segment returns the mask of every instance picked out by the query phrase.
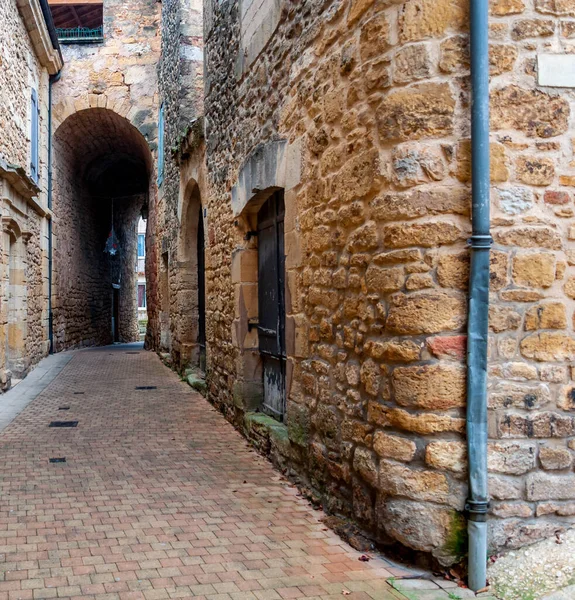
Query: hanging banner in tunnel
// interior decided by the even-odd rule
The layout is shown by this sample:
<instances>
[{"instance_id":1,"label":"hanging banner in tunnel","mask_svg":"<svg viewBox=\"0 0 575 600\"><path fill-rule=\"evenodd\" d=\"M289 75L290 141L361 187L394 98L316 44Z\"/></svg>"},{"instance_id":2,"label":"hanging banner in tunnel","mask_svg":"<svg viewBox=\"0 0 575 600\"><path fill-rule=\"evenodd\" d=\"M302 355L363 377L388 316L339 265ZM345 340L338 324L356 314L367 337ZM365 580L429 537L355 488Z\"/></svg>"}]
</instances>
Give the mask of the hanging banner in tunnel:
<instances>
[{"instance_id":1,"label":"hanging banner in tunnel","mask_svg":"<svg viewBox=\"0 0 575 600\"><path fill-rule=\"evenodd\" d=\"M105 245L104 252L106 252L112 256L116 255L119 250L118 240L116 236L113 227L109 234Z\"/></svg>"}]
</instances>

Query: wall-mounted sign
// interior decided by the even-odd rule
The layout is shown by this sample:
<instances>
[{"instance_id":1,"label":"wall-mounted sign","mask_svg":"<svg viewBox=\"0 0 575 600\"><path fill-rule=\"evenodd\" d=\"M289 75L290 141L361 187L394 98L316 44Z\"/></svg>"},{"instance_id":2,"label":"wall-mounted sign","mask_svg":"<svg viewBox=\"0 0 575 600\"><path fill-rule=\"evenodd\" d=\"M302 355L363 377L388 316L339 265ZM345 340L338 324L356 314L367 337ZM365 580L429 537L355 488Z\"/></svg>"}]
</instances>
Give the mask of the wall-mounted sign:
<instances>
[{"instance_id":1,"label":"wall-mounted sign","mask_svg":"<svg viewBox=\"0 0 575 600\"><path fill-rule=\"evenodd\" d=\"M538 85L542 86L553 87L575 88L575 55L571 54L540 54L537 58Z\"/></svg>"}]
</instances>

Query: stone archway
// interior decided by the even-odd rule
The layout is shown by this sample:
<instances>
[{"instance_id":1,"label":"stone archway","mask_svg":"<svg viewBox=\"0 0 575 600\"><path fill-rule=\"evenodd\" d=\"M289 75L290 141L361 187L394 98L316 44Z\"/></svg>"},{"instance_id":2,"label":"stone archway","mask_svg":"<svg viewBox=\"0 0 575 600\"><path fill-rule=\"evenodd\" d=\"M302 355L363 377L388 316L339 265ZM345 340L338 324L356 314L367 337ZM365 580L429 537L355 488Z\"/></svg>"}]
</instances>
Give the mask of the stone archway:
<instances>
[{"instance_id":1,"label":"stone archway","mask_svg":"<svg viewBox=\"0 0 575 600\"><path fill-rule=\"evenodd\" d=\"M177 253L177 270L178 286L175 310L177 315L175 341L173 351L178 354L177 361L182 368L190 366L205 370L205 285L204 262L204 222L200 188L196 179L191 179L184 190L181 211L181 224L178 238Z\"/></svg>"},{"instance_id":2,"label":"stone archway","mask_svg":"<svg viewBox=\"0 0 575 600\"><path fill-rule=\"evenodd\" d=\"M111 343L115 339L126 342L138 340L136 259L137 255L137 224L140 214L147 209L150 190L154 193L152 178L152 158L146 139L127 119L106 108L91 108L73 113L59 126L54 135L54 190L53 201L54 223L53 317L55 351L80 346ZM114 255L104 252L112 228L115 234L118 250ZM112 319L118 320L116 328Z\"/></svg>"}]
</instances>

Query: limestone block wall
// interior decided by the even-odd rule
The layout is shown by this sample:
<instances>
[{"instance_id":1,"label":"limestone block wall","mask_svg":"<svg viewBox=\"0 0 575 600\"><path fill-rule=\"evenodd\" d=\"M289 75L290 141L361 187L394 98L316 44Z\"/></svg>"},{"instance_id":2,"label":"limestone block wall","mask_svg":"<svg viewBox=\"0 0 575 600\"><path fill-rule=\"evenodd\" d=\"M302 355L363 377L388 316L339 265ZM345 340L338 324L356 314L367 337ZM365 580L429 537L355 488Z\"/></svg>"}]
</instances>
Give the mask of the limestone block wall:
<instances>
[{"instance_id":1,"label":"limestone block wall","mask_svg":"<svg viewBox=\"0 0 575 600\"><path fill-rule=\"evenodd\" d=\"M0 34L0 54L3 60L0 66L0 85L1 93L0 119L3 124L0 142L0 155L7 161L23 168L29 173L30 165L30 99L32 86L37 90L41 106L40 118L41 138L42 142L41 163L42 186L45 190L46 174L47 115L48 71L42 67L32 44L15 0L11 0L3 3L0 9L0 19L4 25Z\"/></svg>"},{"instance_id":2,"label":"limestone block wall","mask_svg":"<svg viewBox=\"0 0 575 600\"><path fill-rule=\"evenodd\" d=\"M0 181L0 209L2 216L2 232L0 242L0 390L8 389L15 379L23 378L35 364L48 353L46 267L47 223L7 181Z\"/></svg>"},{"instance_id":3,"label":"limestone block wall","mask_svg":"<svg viewBox=\"0 0 575 600\"><path fill-rule=\"evenodd\" d=\"M2 127L0 138L0 217L2 221L0 242L0 391L11 387L11 378L23 377L48 351L48 221L50 214L47 210L48 88L49 74L56 72L61 62L58 52L52 46L39 4L34 0L10 0L0 5L0 20L3 25L0 34L0 120ZM38 121L38 181L31 181L31 97L33 88L37 94L39 114Z\"/></svg>"},{"instance_id":4,"label":"limestone block wall","mask_svg":"<svg viewBox=\"0 0 575 600\"><path fill-rule=\"evenodd\" d=\"M138 340L136 288L136 226L141 211L146 209L149 196L145 191L150 181L147 173L152 170L150 150L147 140L127 119L108 109L93 108L73 113L54 133L54 262L53 295L55 349L59 351L71 347L110 343L112 339L112 314L113 284L119 285L119 337L122 342ZM120 249L113 257L104 252L106 241L113 225ZM123 183L133 187L122 188Z\"/></svg>"},{"instance_id":5,"label":"limestone block wall","mask_svg":"<svg viewBox=\"0 0 575 600\"><path fill-rule=\"evenodd\" d=\"M207 36L207 163L210 187L208 205L211 263L208 274L214 300L209 309L208 360L211 398L234 419L255 405L246 382L257 361L257 340L247 326L253 295L230 270L230 256L258 245L245 239L251 218L235 213L231 187L241 185L244 168L262 143L263 151L277 140L284 140L293 151L289 160L299 162L299 174L290 185L284 177L286 212L285 231L287 295L288 392L287 427L290 442L285 461L323 495L328 509L353 516L374 537L428 552L445 565L457 559L465 547L463 508L466 495L464 431L465 369L463 364L466 296L457 261L469 232L469 188L457 175L457 141L468 136L466 80L443 69L446 43L460 42L466 27L465 2L360 2L356 1L283 6L276 30L255 32L251 38L264 35L263 50L252 63L237 58L244 49L242 11L235 5L212 5ZM245 185L249 206L257 185ZM234 381L226 374L235 369Z\"/></svg>"},{"instance_id":6,"label":"limestone block wall","mask_svg":"<svg viewBox=\"0 0 575 600\"><path fill-rule=\"evenodd\" d=\"M137 238L135 234L142 207L147 199L143 196L130 198L115 203L116 220L119 225L118 236L122 254L120 279L121 283L121 289L119 307L119 338L123 341L139 341L139 329L137 319L137 274L136 270L137 258Z\"/></svg>"},{"instance_id":7,"label":"limestone block wall","mask_svg":"<svg viewBox=\"0 0 575 600\"><path fill-rule=\"evenodd\" d=\"M79 176L75 160L77 150L76 146L66 144L65 137L56 136L54 147L54 201L54 247L53 278L54 350L58 352L73 347L111 343L111 309L112 299L110 261L103 251L105 242L111 226L111 209L109 201L99 204L92 201L87 187Z\"/></svg>"},{"instance_id":8,"label":"limestone block wall","mask_svg":"<svg viewBox=\"0 0 575 600\"><path fill-rule=\"evenodd\" d=\"M253 262L258 241L246 234L254 227L249 207L257 207L268 173L268 162L279 142L295 149L290 160L300 163L296 185L285 189L288 368L287 443L271 442L271 452L322 494L329 509L349 515L380 540L431 553L443 565L458 559L465 550L466 451L465 446L465 366L470 186L468 2L447 0L356 0L277 7L272 1L260 3L258 14L280 15L261 22L247 3L206 3L206 162L208 173L208 362L210 399L238 424L260 401L257 386L257 334L247 324L258 312ZM496 0L491 3L492 170L493 248L491 263L490 424L490 551L517 547L571 526L575 494L572 385L574 284L572 245L573 191L572 91L537 86L537 54L572 52L575 5L538 0ZM260 160L256 178L247 185L244 173ZM246 427L252 435L257 428L252 419Z\"/></svg>"},{"instance_id":9,"label":"limestone block wall","mask_svg":"<svg viewBox=\"0 0 575 600\"><path fill-rule=\"evenodd\" d=\"M526 1L491 3L492 140L492 220L496 259L503 269L492 288L490 367L490 457L492 508L491 534L493 546L512 548L549 535L572 525L575 515L575 476L573 472L574 427L573 364L574 273L573 268L573 186L575 182L573 148L573 92L569 89L538 86L540 55L573 53L575 2ZM457 70L465 67L459 60ZM466 150L459 148L462 158Z\"/></svg>"},{"instance_id":10,"label":"limestone block wall","mask_svg":"<svg viewBox=\"0 0 575 600\"><path fill-rule=\"evenodd\" d=\"M54 288L54 305L59 307L60 315L57 327L61 330L60 349L72 345L110 342L111 291L108 278L104 287L100 278L103 244L110 227L108 211L98 199L90 199L85 180L87 171L98 161L131 161L145 166L149 193L131 202L118 231L126 234L124 249L129 250L124 259L130 263L122 279L120 337L125 341L137 338L135 276L134 265L137 212L144 208L153 223L155 216L156 188L156 166L153 157L157 149L157 128L159 101L156 70L160 55L160 4L153 0L105 0L103 9L104 19L104 43L63 46L65 64L60 81L54 85L54 130L61 148L55 151L56 172L54 181L55 219L55 252L61 260L55 267L61 282L69 281L68 274L82 279L81 289L68 295L66 285ZM62 312L63 305L76 296L77 311L74 315ZM154 272L155 254L153 250L147 252L147 271ZM76 231L84 230L86 243L83 250L81 240L75 239ZM81 207L88 204L87 212L81 215L74 212L78 201ZM155 286L151 279L147 294L154 294ZM64 252L71 244L74 251L73 256ZM82 224L87 213L93 217L90 222ZM154 247L153 238L147 242L148 249ZM73 331L73 335L63 334L64 330ZM69 218L75 213L79 222ZM56 211L60 199L61 212Z\"/></svg>"}]
</instances>

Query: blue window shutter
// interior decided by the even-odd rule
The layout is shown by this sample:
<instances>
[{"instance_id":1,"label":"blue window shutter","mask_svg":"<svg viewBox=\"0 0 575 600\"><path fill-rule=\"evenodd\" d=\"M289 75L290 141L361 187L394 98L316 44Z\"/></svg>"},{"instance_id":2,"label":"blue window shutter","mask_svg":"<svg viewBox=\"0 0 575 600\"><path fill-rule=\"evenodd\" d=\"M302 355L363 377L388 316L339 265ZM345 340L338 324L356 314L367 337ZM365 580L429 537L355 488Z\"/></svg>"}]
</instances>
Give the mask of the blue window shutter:
<instances>
[{"instance_id":1,"label":"blue window shutter","mask_svg":"<svg viewBox=\"0 0 575 600\"><path fill-rule=\"evenodd\" d=\"M158 123L158 174L157 181L158 185L162 185L164 174L164 107L163 102L160 107Z\"/></svg>"},{"instance_id":2,"label":"blue window shutter","mask_svg":"<svg viewBox=\"0 0 575 600\"><path fill-rule=\"evenodd\" d=\"M30 174L33 181L38 182L39 178L39 107L37 91L32 87L31 94L31 155Z\"/></svg>"},{"instance_id":3,"label":"blue window shutter","mask_svg":"<svg viewBox=\"0 0 575 600\"><path fill-rule=\"evenodd\" d=\"M143 234L138 234L138 257L141 258L145 257L145 235Z\"/></svg>"}]
</instances>

